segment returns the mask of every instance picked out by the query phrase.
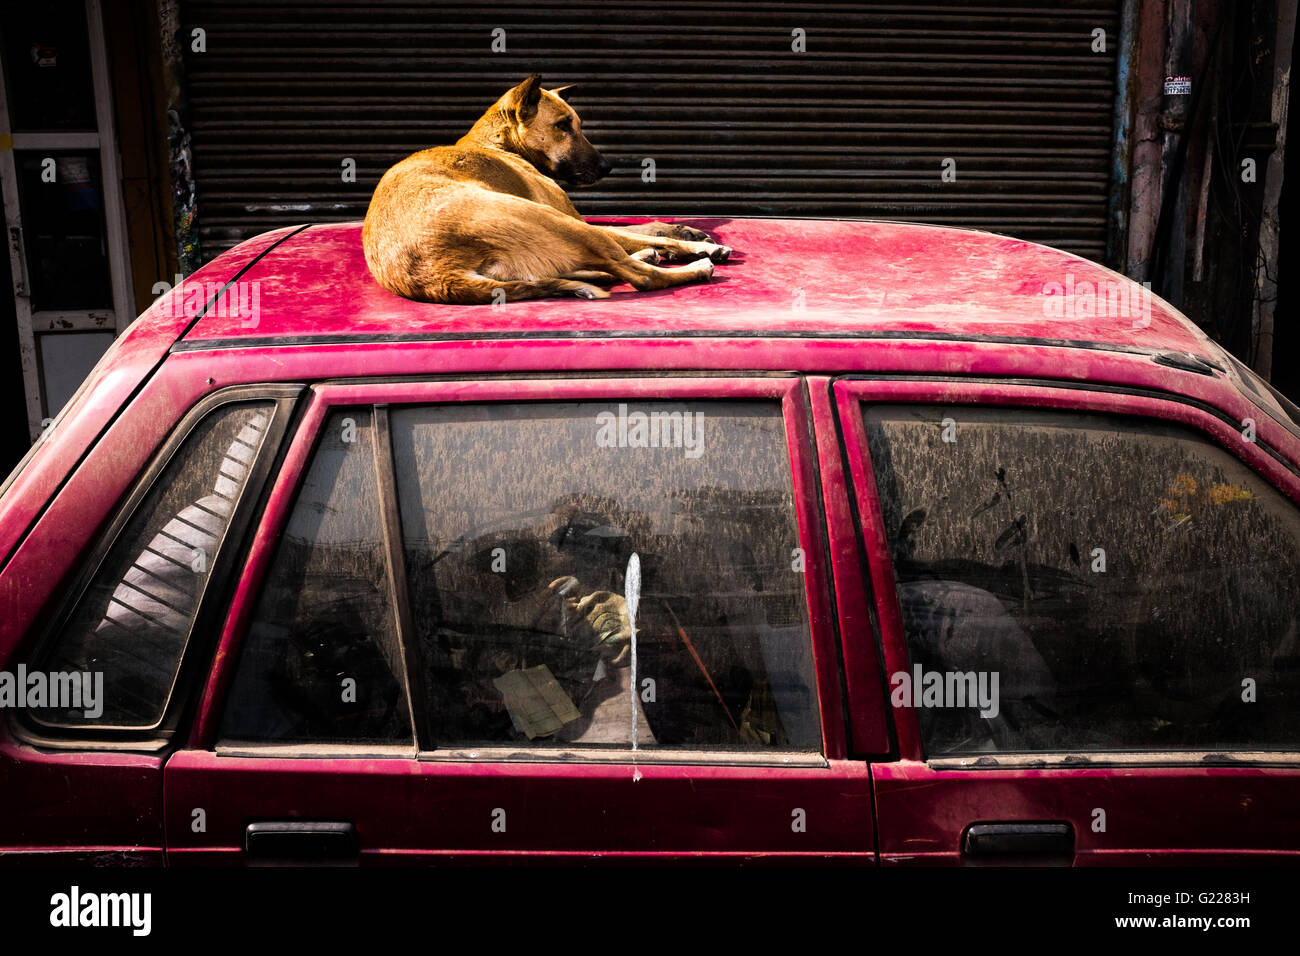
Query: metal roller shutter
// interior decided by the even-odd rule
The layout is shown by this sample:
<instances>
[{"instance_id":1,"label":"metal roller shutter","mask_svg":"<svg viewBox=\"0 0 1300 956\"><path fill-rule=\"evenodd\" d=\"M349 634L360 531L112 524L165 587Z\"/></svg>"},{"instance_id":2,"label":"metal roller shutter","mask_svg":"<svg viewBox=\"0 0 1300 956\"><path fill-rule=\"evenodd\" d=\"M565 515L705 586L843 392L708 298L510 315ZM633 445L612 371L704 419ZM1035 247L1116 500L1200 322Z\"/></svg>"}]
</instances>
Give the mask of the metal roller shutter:
<instances>
[{"instance_id":1,"label":"metal roller shutter","mask_svg":"<svg viewBox=\"0 0 1300 956\"><path fill-rule=\"evenodd\" d=\"M616 167L610 178L573 196L585 214L833 216L903 219L976 227L1042 241L1100 260L1104 256L1119 24L1118 0L1058 0L1045 12L1038 3L1010 0L913 4L674 2L631 4L507 0L480 8L379 0L184 0L181 4L201 248L205 260L258 231L301 222L361 219L375 182L392 163L419 149L455 141L500 94L531 72L540 72L547 87L577 84L566 96L583 117L585 131ZM206 53L188 50L195 26L206 30ZM505 29L506 53L491 53L492 30ZM356 183L342 182L342 159L357 163ZM1092 32L1106 30L1106 53L1092 53ZM792 52L794 29L806 30L806 53ZM655 159L655 182L642 181L642 159ZM956 181L941 181L942 163L956 160Z\"/></svg>"}]
</instances>

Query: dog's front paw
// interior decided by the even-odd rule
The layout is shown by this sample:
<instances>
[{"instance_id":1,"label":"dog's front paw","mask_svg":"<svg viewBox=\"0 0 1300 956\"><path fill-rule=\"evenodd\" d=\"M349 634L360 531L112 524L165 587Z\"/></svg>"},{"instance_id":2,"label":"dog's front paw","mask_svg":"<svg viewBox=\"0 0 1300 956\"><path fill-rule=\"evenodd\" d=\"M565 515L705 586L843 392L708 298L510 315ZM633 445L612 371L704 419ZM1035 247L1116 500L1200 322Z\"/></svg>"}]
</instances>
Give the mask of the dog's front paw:
<instances>
[{"instance_id":1,"label":"dog's front paw","mask_svg":"<svg viewBox=\"0 0 1300 956\"><path fill-rule=\"evenodd\" d=\"M692 227L678 224L674 224L667 227L672 231L668 233L669 237L691 241L713 243L712 237L703 231Z\"/></svg>"},{"instance_id":2,"label":"dog's front paw","mask_svg":"<svg viewBox=\"0 0 1300 956\"><path fill-rule=\"evenodd\" d=\"M713 245L710 250L708 256L711 261L715 263L722 263L728 260L732 252L731 248L725 246Z\"/></svg>"}]
</instances>

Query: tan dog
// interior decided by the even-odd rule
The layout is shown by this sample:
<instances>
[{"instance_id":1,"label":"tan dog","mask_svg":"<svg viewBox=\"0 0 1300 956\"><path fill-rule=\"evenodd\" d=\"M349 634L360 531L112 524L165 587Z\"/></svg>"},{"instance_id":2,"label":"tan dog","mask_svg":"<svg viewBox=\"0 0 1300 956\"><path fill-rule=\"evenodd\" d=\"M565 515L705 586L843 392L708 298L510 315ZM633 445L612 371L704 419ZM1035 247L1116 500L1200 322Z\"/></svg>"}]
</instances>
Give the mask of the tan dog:
<instances>
[{"instance_id":1,"label":"tan dog","mask_svg":"<svg viewBox=\"0 0 1300 956\"><path fill-rule=\"evenodd\" d=\"M573 294L588 298L608 297L607 285L625 280L639 290L660 289L711 278L714 262L726 261L731 252L698 230L661 223L622 228L586 224L557 181L588 186L609 172L610 166L582 133L578 115L553 91L543 90L536 74L502 96L455 145L423 150L399 162L382 177L370 201L362 233L365 258L373 277L387 289L411 299L444 303L479 304ZM656 266L660 256L695 262L672 270Z\"/></svg>"}]
</instances>

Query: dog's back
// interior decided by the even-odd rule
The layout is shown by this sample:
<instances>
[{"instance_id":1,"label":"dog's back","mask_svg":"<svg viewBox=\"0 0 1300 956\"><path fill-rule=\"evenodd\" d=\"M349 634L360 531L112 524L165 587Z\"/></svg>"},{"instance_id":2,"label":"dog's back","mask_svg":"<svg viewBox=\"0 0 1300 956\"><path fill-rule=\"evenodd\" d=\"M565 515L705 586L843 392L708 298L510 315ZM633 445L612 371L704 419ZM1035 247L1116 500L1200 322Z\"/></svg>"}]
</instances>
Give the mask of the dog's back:
<instances>
[{"instance_id":1,"label":"dog's back","mask_svg":"<svg viewBox=\"0 0 1300 956\"><path fill-rule=\"evenodd\" d=\"M504 151L461 142L455 145L431 148L411 155L388 170L377 185L363 228L363 244L368 266L380 285L409 298L437 301L461 301L454 296L457 272L478 273L493 236L512 215L535 215L535 211L507 201L511 198L548 207L569 216L572 206L562 189L524 159ZM503 237L509 242L514 237L508 229Z\"/></svg>"}]
</instances>

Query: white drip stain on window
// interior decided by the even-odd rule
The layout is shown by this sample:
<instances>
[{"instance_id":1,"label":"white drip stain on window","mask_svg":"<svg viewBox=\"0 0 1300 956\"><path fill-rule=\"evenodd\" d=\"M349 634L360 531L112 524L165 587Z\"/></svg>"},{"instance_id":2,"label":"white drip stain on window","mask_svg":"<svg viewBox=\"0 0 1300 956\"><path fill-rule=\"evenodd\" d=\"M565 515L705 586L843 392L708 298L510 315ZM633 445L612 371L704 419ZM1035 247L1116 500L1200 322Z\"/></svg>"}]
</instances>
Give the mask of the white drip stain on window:
<instances>
[{"instance_id":1,"label":"white drip stain on window","mask_svg":"<svg viewBox=\"0 0 1300 956\"><path fill-rule=\"evenodd\" d=\"M633 755L633 782L639 781L641 776L635 762L635 753L638 748L638 694L636 618L641 582L639 555L634 552L629 559L625 577L625 597L630 637L631 658L630 669L631 736Z\"/></svg>"}]
</instances>

